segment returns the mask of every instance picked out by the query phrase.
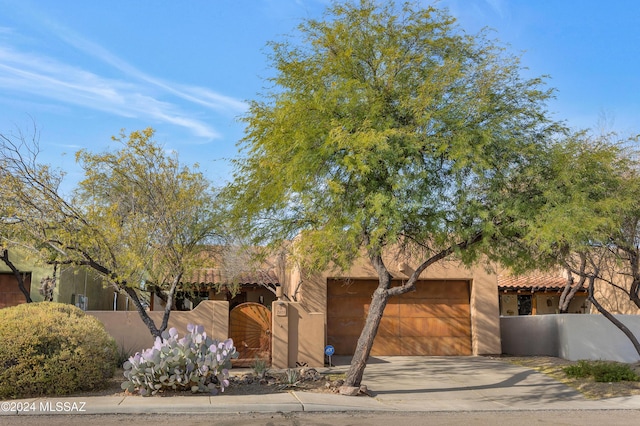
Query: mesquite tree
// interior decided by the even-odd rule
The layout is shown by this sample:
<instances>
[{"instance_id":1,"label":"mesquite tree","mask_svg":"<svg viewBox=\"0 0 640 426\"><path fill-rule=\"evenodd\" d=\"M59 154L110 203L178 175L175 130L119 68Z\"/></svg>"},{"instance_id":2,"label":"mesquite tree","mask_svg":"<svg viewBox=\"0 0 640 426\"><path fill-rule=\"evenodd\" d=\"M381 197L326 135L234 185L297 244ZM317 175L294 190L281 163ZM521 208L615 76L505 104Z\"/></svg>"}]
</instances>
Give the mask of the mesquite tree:
<instances>
[{"instance_id":1,"label":"mesquite tree","mask_svg":"<svg viewBox=\"0 0 640 426\"><path fill-rule=\"evenodd\" d=\"M570 289L575 290L586 282L589 300L600 314L605 316L629 338L640 355L640 343L630 330L609 312L607 301L597 299L596 282L601 294L613 289L626 295L631 303L640 309L640 203L637 195L640 189L640 172L635 138L619 138L614 134L594 136L586 132L581 132L555 145L549 152L549 179L539 186L541 190L540 197L545 200L537 211L534 219L528 222L525 242L532 257L543 263L559 265L580 279L579 284Z\"/></svg>"},{"instance_id":2,"label":"mesquite tree","mask_svg":"<svg viewBox=\"0 0 640 426\"><path fill-rule=\"evenodd\" d=\"M364 251L380 280L373 298L346 380L346 386L358 387L388 299L412 290L421 273L440 260L454 255L471 264L484 252L491 258L519 256L518 250L507 250L509 239L518 235L521 221L534 212L536 185L541 179L540 163L548 141L562 128L546 116L545 101L552 95L541 78L523 79L518 58L506 53L502 47L482 34L467 36L444 10L363 0L355 3L336 3L328 9L324 20L308 20L299 25L297 36L287 41L271 43L271 59L275 72L270 93L252 102L244 120L247 132L240 145L244 155L236 162L235 180L227 190L234 202L238 229L253 237L255 243L269 243L278 248L282 241L295 238L296 252L307 254L305 267L322 269L330 265L346 268ZM389 247L400 248L417 260L413 275L395 287L382 255Z\"/></svg>"}]
</instances>

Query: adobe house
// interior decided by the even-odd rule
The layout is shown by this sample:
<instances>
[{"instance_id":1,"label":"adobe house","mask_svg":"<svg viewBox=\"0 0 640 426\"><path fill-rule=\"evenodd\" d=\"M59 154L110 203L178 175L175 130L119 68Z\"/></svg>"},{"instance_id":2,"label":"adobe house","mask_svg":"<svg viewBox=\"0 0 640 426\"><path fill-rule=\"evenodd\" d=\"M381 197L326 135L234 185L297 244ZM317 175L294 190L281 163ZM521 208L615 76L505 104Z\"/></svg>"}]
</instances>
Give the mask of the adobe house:
<instances>
[{"instance_id":1,"label":"adobe house","mask_svg":"<svg viewBox=\"0 0 640 426\"><path fill-rule=\"evenodd\" d=\"M442 261L425 270L416 286L416 291L391 298L386 308L372 351L372 355L470 355L497 354L501 352L499 325L499 311L497 277L482 267L465 268L454 262ZM334 346L336 355L352 355L363 325L373 291L377 285L377 274L366 259L360 259L346 272L327 271L319 274L309 274L292 267L282 285L285 296L299 287L298 303L306 312L324 315L325 343ZM397 283L407 278L411 272L410 266L389 259L386 264L392 266L390 271Z\"/></svg>"},{"instance_id":2,"label":"adobe house","mask_svg":"<svg viewBox=\"0 0 640 426\"><path fill-rule=\"evenodd\" d=\"M245 360L253 360L255 354L263 354L267 348L274 368L294 367L299 364L318 366L325 364L324 348L327 344L334 346L336 355L351 355L364 323L372 293L377 285L377 274L366 259L362 257L347 271L325 271L321 273L308 273L291 263L281 262L274 267L235 277L241 283L240 292L234 295L225 290L225 279L217 269L204 269L191 277L189 283L203 291L178 294L179 308L186 311L172 313L170 324L182 330L189 322L200 321L209 325L208 333L218 338L234 337L237 346L245 348ZM555 313L559 296L565 282L564 277L535 275L515 277L489 272L483 265L467 269L452 261L441 261L423 272L414 292L391 298L384 314L371 356L390 355L480 355L501 353L500 316ZM128 350L149 347L153 340L131 305L126 307L126 296L116 294L89 271L68 268L60 273L54 296L55 301L71 303L81 295L88 298L88 310L101 319L118 342ZM616 314L630 305L627 297L606 286L598 285L598 299ZM20 267L31 276L31 294L34 301L42 300L35 283L51 272L49 268L29 267L25 264ZM403 262L385 258L396 283L400 283L412 273L411 262ZM246 310L260 319L249 324L232 316L236 306L252 306ZM586 293L578 292L568 312L590 312L590 307L585 307ZM250 336L241 334L259 322L256 343L252 343ZM151 309L161 310L162 301L151 298ZM131 345L124 344L126 336L135 336ZM639 313L636 308L624 313ZM0 273L6 269L0 263ZM5 290L16 292L17 287ZM113 319L119 314L123 319Z\"/></svg>"}]
</instances>

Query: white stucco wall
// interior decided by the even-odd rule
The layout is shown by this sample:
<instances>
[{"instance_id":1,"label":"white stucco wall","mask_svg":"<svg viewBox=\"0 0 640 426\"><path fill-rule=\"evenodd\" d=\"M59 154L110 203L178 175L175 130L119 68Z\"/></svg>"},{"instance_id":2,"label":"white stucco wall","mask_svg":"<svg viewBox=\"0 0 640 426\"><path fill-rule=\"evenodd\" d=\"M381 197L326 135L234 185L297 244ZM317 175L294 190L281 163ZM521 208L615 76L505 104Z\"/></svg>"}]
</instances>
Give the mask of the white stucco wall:
<instances>
[{"instance_id":1,"label":"white stucco wall","mask_svg":"<svg viewBox=\"0 0 640 426\"><path fill-rule=\"evenodd\" d=\"M564 314L562 315L547 315L520 317L500 317L501 327L502 353L512 355L544 355L555 356L573 361L585 359L594 360L605 360L631 363L640 361L640 357L627 337L613 324L600 314ZM615 315L618 319L630 329L639 340L640 338L640 316L632 315Z\"/></svg>"}]
</instances>

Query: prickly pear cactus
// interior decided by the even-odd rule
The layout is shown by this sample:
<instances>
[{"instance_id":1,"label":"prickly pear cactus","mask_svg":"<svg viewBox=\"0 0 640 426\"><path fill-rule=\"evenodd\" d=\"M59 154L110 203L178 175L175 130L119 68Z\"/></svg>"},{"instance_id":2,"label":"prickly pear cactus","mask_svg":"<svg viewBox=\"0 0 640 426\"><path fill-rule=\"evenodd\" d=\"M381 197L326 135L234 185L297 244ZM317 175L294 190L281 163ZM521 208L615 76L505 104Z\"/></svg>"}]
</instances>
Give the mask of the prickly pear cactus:
<instances>
[{"instance_id":1,"label":"prickly pear cactus","mask_svg":"<svg viewBox=\"0 0 640 426\"><path fill-rule=\"evenodd\" d=\"M153 347L137 353L128 359L124 364L124 375L127 380L122 383L122 388L130 392L136 392L146 396L153 395L164 390L190 390L194 392L204 392L217 393L218 387L222 393L229 384L228 377L232 359L238 356L232 340L218 341L207 336L203 326L188 324L187 333L183 338L179 338L177 330L173 328L163 333L161 337L157 337Z\"/></svg>"}]
</instances>

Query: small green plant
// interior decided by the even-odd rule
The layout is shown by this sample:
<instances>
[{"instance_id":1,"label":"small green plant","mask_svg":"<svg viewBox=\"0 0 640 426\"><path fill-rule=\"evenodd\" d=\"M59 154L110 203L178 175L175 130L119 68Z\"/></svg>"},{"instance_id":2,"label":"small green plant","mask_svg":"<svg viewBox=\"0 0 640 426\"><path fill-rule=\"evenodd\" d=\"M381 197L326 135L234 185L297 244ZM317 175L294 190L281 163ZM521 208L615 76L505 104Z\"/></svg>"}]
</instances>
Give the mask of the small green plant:
<instances>
[{"instance_id":1,"label":"small green plant","mask_svg":"<svg viewBox=\"0 0 640 426\"><path fill-rule=\"evenodd\" d=\"M124 375L127 380L121 384L122 388L130 392L136 391L143 396L153 395L166 389L217 393L217 387L222 391L229 385L229 368L231 368L231 359L238 356L232 340L228 339L222 342L210 338L204 331L204 327L190 324L187 327L188 333L180 340L177 331L174 327L157 338L153 347L142 352L137 353L124 363Z\"/></svg>"},{"instance_id":2,"label":"small green plant","mask_svg":"<svg viewBox=\"0 0 640 426\"><path fill-rule=\"evenodd\" d=\"M282 378L281 385L282 388L296 387L300 381L300 376L298 371L294 369L287 369L284 373Z\"/></svg>"},{"instance_id":3,"label":"small green plant","mask_svg":"<svg viewBox=\"0 0 640 426\"><path fill-rule=\"evenodd\" d=\"M268 364L266 360L258 358L256 358L252 364L251 367L255 375L260 379L264 379L268 371Z\"/></svg>"},{"instance_id":4,"label":"small green plant","mask_svg":"<svg viewBox=\"0 0 640 426\"><path fill-rule=\"evenodd\" d=\"M563 370L567 376L567 377L572 378L585 378L591 376L592 372L590 362L583 360L579 360L577 364L571 365L563 368Z\"/></svg>"},{"instance_id":5,"label":"small green plant","mask_svg":"<svg viewBox=\"0 0 640 426\"><path fill-rule=\"evenodd\" d=\"M639 381L640 377L631 369L629 365L615 362L595 361L590 361L580 360L577 364L563 368L563 370L568 377L573 378L580 378L593 377L594 381L601 382Z\"/></svg>"}]
</instances>

